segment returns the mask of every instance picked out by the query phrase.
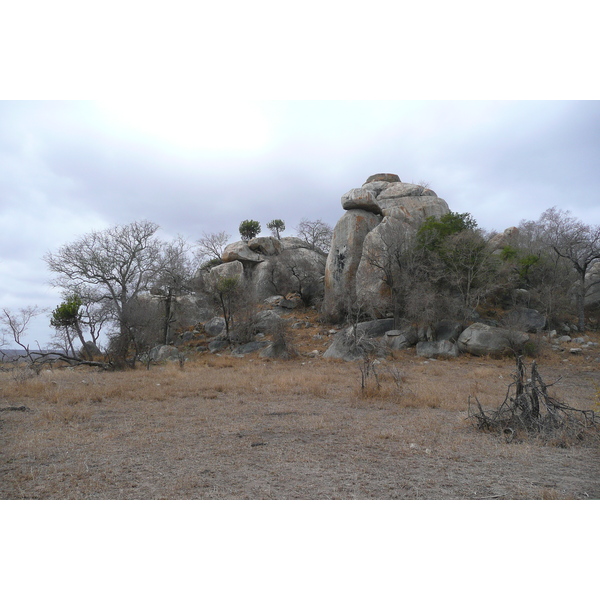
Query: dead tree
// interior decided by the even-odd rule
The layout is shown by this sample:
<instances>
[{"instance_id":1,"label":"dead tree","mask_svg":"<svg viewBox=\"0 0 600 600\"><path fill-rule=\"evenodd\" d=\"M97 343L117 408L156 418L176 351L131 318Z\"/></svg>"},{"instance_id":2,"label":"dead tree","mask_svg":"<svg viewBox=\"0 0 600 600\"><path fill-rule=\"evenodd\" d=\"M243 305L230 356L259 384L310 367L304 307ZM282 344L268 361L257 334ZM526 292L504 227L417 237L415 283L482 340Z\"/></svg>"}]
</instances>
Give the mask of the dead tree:
<instances>
[{"instance_id":1,"label":"dead tree","mask_svg":"<svg viewBox=\"0 0 600 600\"><path fill-rule=\"evenodd\" d=\"M513 376L514 381L509 385L505 399L497 410L485 411L476 397L469 396L469 418L474 420L478 429L504 434L508 443L520 432L549 437L560 435L572 440L582 440L586 430L598 431L598 420L594 411L574 408L550 395L549 388L557 383L560 379L551 384L545 384L534 360L531 366L531 376L527 378L525 365L522 356L518 356L516 362L516 372Z\"/></svg>"}]
</instances>

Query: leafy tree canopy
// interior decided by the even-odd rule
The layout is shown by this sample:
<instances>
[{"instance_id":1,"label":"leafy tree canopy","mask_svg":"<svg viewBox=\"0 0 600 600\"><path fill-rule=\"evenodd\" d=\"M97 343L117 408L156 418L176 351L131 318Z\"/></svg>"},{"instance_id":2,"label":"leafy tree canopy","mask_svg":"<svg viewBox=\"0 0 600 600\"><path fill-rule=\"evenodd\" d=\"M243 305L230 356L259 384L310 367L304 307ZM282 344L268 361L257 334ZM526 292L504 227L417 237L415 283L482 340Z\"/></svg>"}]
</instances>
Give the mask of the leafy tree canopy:
<instances>
[{"instance_id":1,"label":"leafy tree canopy","mask_svg":"<svg viewBox=\"0 0 600 600\"><path fill-rule=\"evenodd\" d=\"M67 297L64 302L59 305L52 313L51 320L51 325L56 328L69 327L74 326L81 318L80 310L82 305L82 300L78 295L74 294Z\"/></svg>"},{"instance_id":2,"label":"leafy tree canopy","mask_svg":"<svg viewBox=\"0 0 600 600\"><path fill-rule=\"evenodd\" d=\"M280 233L285 230L285 222L280 219L275 219L266 224L267 226L276 237L280 240Z\"/></svg>"},{"instance_id":3,"label":"leafy tree canopy","mask_svg":"<svg viewBox=\"0 0 600 600\"><path fill-rule=\"evenodd\" d=\"M245 220L240 223L239 230L242 240L248 241L256 237L261 231L261 227L259 221L249 220Z\"/></svg>"},{"instance_id":4,"label":"leafy tree canopy","mask_svg":"<svg viewBox=\"0 0 600 600\"><path fill-rule=\"evenodd\" d=\"M440 218L433 217L428 217L420 227L417 234L417 241L419 246L432 251L438 251L446 238L466 230L475 230L477 227L477 223L470 213L456 213L451 211Z\"/></svg>"}]
</instances>

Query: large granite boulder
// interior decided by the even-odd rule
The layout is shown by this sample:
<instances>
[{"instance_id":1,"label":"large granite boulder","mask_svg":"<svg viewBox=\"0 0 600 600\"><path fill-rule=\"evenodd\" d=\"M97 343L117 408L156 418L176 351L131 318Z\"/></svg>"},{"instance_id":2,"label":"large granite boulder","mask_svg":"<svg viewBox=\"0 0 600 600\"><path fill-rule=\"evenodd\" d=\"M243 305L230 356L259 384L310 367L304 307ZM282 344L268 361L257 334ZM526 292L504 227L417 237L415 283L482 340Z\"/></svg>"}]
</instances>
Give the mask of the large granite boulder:
<instances>
[{"instance_id":1,"label":"large granite boulder","mask_svg":"<svg viewBox=\"0 0 600 600\"><path fill-rule=\"evenodd\" d=\"M266 256L273 256L281 253L283 247L280 239L272 237L257 237L247 242L249 249L254 252Z\"/></svg>"},{"instance_id":2,"label":"large granite boulder","mask_svg":"<svg viewBox=\"0 0 600 600\"><path fill-rule=\"evenodd\" d=\"M208 321L203 325L205 333L211 337L215 337L221 334L225 331L226 325L224 317L214 317Z\"/></svg>"},{"instance_id":3,"label":"large granite boulder","mask_svg":"<svg viewBox=\"0 0 600 600\"><path fill-rule=\"evenodd\" d=\"M444 341L446 340L455 343L464 329L464 327L462 323L458 321L444 319L435 324L433 335L436 341Z\"/></svg>"},{"instance_id":4,"label":"large granite boulder","mask_svg":"<svg viewBox=\"0 0 600 600\"><path fill-rule=\"evenodd\" d=\"M417 343L416 348L416 352L417 356L429 358L454 358L459 356L459 351L457 345L447 340L443 340L439 341L426 341Z\"/></svg>"},{"instance_id":5,"label":"large granite boulder","mask_svg":"<svg viewBox=\"0 0 600 600\"><path fill-rule=\"evenodd\" d=\"M481 323L474 323L462 332L458 339L457 343L459 350L473 355L480 356L488 355L493 356L498 356L520 351L524 345L529 340L529 336L525 333L513 330L494 327Z\"/></svg>"},{"instance_id":6,"label":"large granite boulder","mask_svg":"<svg viewBox=\"0 0 600 600\"><path fill-rule=\"evenodd\" d=\"M323 313L331 320L336 322L345 314L350 306L354 306L356 298L356 291L355 276L362 257L363 242L367 234L380 223L381 217L373 213L364 210L354 209L346 212L337 223L334 229L331 248L327 260L325 269Z\"/></svg>"},{"instance_id":7,"label":"large granite boulder","mask_svg":"<svg viewBox=\"0 0 600 600\"><path fill-rule=\"evenodd\" d=\"M382 173L372 175L367 178L366 183L367 184L374 182L382 182L389 183L400 182L400 177L396 174Z\"/></svg>"},{"instance_id":8,"label":"large granite boulder","mask_svg":"<svg viewBox=\"0 0 600 600\"><path fill-rule=\"evenodd\" d=\"M518 307L508 312L502 321L502 323L505 327L529 333L537 333L545 329L547 322L546 317L537 311L538 310L522 307Z\"/></svg>"},{"instance_id":9,"label":"large granite boulder","mask_svg":"<svg viewBox=\"0 0 600 600\"><path fill-rule=\"evenodd\" d=\"M517 240L519 233L519 229L516 227L509 227L502 232L495 235L489 240L488 244L491 250L495 252L499 252L504 248L511 245L515 244Z\"/></svg>"},{"instance_id":10,"label":"large granite boulder","mask_svg":"<svg viewBox=\"0 0 600 600\"><path fill-rule=\"evenodd\" d=\"M242 261L235 260L235 261L223 263L211 268L209 272L208 282L210 287L214 288L219 280L227 278L237 278L241 280L244 275L244 269Z\"/></svg>"},{"instance_id":11,"label":"large granite boulder","mask_svg":"<svg viewBox=\"0 0 600 600\"><path fill-rule=\"evenodd\" d=\"M256 263L264 261L264 256L250 249L247 241L237 241L227 246L223 251L221 258L224 263L235 261L248 262L254 262Z\"/></svg>"},{"instance_id":12,"label":"large granite boulder","mask_svg":"<svg viewBox=\"0 0 600 600\"><path fill-rule=\"evenodd\" d=\"M263 300L274 295L286 296L291 293L300 293L303 300L309 303L314 299L323 297L323 290L326 258L320 253L304 246L284 248L279 254L266 257L265 261L248 268L247 272L250 288L257 299Z\"/></svg>"},{"instance_id":13,"label":"large granite boulder","mask_svg":"<svg viewBox=\"0 0 600 600\"><path fill-rule=\"evenodd\" d=\"M417 329L413 326L409 326L398 330L390 330L385 333L385 341L387 346L392 350L402 350L414 346L419 341Z\"/></svg>"},{"instance_id":14,"label":"large granite boulder","mask_svg":"<svg viewBox=\"0 0 600 600\"><path fill-rule=\"evenodd\" d=\"M584 300L584 306L587 308L593 308L600 307L600 259L590 266L585 278L585 284L589 288Z\"/></svg>"},{"instance_id":15,"label":"large granite boulder","mask_svg":"<svg viewBox=\"0 0 600 600\"><path fill-rule=\"evenodd\" d=\"M342 196L342 206L346 212L339 220L334 230L332 244L326 266L323 310L325 317L337 323L342 319L350 306L365 305L375 316L383 316L390 311L390 291L384 280L382 270L374 259L388 251L393 246L415 235L418 228L427 217L439 218L449 212L448 204L431 190L423 186L401 182L398 176L393 174L378 174L368 178L361 188L354 188Z\"/></svg>"},{"instance_id":16,"label":"large granite boulder","mask_svg":"<svg viewBox=\"0 0 600 600\"><path fill-rule=\"evenodd\" d=\"M154 362L162 362L166 360L179 360L180 356L180 352L175 346L165 345L159 345L152 348L149 353L149 359Z\"/></svg>"},{"instance_id":17,"label":"large granite boulder","mask_svg":"<svg viewBox=\"0 0 600 600\"><path fill-rule=\"evenodd\" d=\"M387 350L386 343L382 340L385 333L393 329L394 323L394 319L380 319L361 323L354 326L350 326L336 334L332 343L322 356L325 358L331 358L342 359L347 361L356 360L361 358L368 354L384 355Z\"/></svg>"},{"instance_id":18,"label":"large granite boulder","mask_svg":"<svg viewBox=\"0 0 600 600\"><path fill-rule=\"evenodd\" d=\"M368 308L372 315L380 318L390 311L391 290L386 280L390 270L394 271L396 267L390 259L393 254L409 246L414 238L416 230L415 225L404 220L391 217L384 217L382 221L368 233L363 242L361 257L355 276L356 299L358 304Z\"/></svg>"},{"instance_id":19,"label":"large granite boulder","mask_svg":"<svg viewBox=\"0 0 600 600\"><path fill-rule=\"evenodd\" d=\"M350 210L357 209L364 210L378 214L381 214L381 210L376 201L376 194L370 190L362 188L354 188L342 196L342 208L345 210Z\"/></svg>"},{"instance_id":20,"label":"large granite boulder","mask_svg":"<svg viewBox=\"0 0 600 600\"><path fill-rule=\"evenodd\" d=\"M254 330L257 333L269 333L282 324L283 320L281 316L276 311L271 309L267 309L257 313L254 320L255 321Z\"/></svg>"}]
</instances>

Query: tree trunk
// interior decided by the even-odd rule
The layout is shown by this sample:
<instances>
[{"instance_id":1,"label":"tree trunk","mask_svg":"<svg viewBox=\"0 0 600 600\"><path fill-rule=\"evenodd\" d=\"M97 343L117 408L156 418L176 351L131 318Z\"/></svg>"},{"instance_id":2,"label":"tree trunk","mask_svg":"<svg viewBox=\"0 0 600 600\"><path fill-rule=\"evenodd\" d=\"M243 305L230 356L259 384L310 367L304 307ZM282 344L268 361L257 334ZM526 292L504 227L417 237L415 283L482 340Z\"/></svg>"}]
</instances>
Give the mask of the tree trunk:
<instances>
[{"instance_id":1,"label":"tree trunk","mask_svg":"<svg viewBox=\"0 0 600 600\"><path fill-rule=\"evenodd\" d=\"M585 273L581 275L581 280L579 288L577 295L577 305L578 323L578 327L579 331L584 332L585 330Z\"/></svg>"}]
</instances>

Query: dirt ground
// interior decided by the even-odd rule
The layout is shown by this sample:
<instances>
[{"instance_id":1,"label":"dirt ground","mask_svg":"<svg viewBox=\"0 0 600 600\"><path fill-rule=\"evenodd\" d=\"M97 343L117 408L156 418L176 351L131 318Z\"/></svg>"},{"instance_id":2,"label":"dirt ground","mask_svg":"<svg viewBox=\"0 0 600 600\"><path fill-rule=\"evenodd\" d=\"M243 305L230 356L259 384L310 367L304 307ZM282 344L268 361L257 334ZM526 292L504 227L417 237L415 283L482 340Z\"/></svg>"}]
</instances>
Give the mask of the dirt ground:
<instances>
[{"instance_id":1,"label":"dirt ground","mask_svg":"<svg viewBox=\"0 0 600 600\"><path fill-rule=\"evenodd\" d=\"M504 437L479 431L468 417L468 397L476 396L486 408L496 408L504 398L514 370L514 361L463 357L450 361L424 360L408 350L378 364L381 387L361 390L360 364L302 356L290 361L267 360L251 354L243 358L202 354L189 361L182 370L176 363L127 372L104 372L69 368L48 370L35 377L22 377L8 371L0 373L0 409L26 407L0 412L0 499L600 499L600 446L597 435L586 432L582 440L543 440L520 436L508 443ZM596 354L552 356L538 359L541 375L549 382L563 377L552 389L559 398L579 408L599 410L600 368Z\"/></svg>"}]
</instances>

